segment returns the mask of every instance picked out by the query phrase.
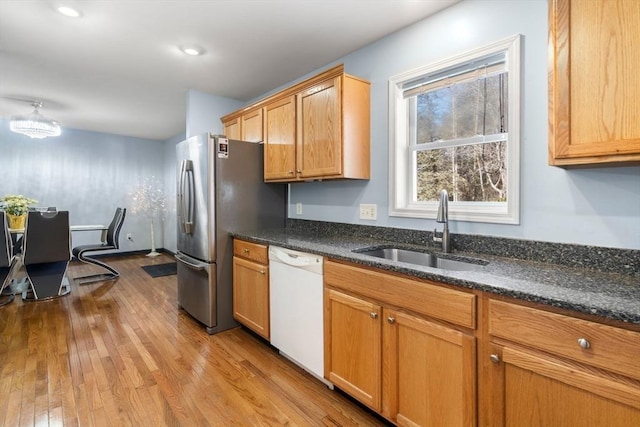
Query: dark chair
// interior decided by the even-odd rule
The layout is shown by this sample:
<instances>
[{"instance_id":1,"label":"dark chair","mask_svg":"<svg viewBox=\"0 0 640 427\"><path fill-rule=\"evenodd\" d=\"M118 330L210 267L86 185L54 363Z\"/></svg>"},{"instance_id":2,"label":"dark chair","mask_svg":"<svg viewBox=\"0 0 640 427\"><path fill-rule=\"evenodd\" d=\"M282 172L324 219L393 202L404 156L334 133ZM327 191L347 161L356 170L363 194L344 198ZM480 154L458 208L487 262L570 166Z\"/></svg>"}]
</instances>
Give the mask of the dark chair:
<instances>
[{"instance_id":1,"label":"dark chair","mask_svg":"<svg viewBox=\"0 0 640 427\"><path fill-rule=\"evenodd\" d=\"M22 297L24 301L50 299L70 294L70 285L66 276L68 265L71 258L71 240L68 211L47 212L29 211L27 215L22 252L22 259L30 288L24 292Z\"/></svg>"},{"instance_id":2,"label":"dark chair","mask_svg":"<svg viewBox=\"0 0 640 427\"><path fill-rule=\"evenodd\" d=\"M16 264L16 257L14 257L12 239L8 227L8 222L7 217L4 211L0 211L0 295L0 306L8 304L14 300L13 292L5 293L5 289L9 289L8 287L12 275L12 271Z\"/></svg>"},{"instance_id":3,"label":"dark chair","mask_svg":"<svg viewBox=\"0 0 640 427\"><path fill-rule=\"evenodd\" d=\"M80 285L98 281L103 281L117 279L120 275L115 269L107 264L84 254L116 250L119 248L119 235L125 218L126 208L117 208L112 221L107 230L106 236L101 243L97 244L85 245L78 246L73 248L73 255L79 260L83 262L98 265L109 271L110 273L95 274L86 276L76 277L75 279Z\"/></svg>"}]
</instances>

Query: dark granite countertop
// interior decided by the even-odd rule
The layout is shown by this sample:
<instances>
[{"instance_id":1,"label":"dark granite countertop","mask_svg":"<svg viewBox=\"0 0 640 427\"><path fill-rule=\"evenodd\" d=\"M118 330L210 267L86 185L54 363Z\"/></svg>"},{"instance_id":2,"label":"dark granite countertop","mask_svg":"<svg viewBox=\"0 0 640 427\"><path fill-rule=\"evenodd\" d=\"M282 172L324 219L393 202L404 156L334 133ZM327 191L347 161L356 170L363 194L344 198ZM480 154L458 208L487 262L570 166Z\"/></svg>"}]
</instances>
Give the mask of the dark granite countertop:
<instances>
[{"instance_id":1,"label":"dark granite countertop","mask_svg":"<svg viewBox=\"0 0 640 427\"><path fill-rule=\"evenodd\" d=\"M259 243L313 253L336 259L454 285L470 289L474 289L572 310L624 322L640 325L640 276L609 272L602 272L590 269L469 252L455 251L451 254L444 254L444 257L464 257L489 263L476 271L452 271L387 260L353 252L367 247L387 247L391 246L430 252L438 252L424 246L393 242L376 238L350 235L323 235L317 232L286 228L276 229L232 232L232 236Z\"/></svg>"}]
</instances>

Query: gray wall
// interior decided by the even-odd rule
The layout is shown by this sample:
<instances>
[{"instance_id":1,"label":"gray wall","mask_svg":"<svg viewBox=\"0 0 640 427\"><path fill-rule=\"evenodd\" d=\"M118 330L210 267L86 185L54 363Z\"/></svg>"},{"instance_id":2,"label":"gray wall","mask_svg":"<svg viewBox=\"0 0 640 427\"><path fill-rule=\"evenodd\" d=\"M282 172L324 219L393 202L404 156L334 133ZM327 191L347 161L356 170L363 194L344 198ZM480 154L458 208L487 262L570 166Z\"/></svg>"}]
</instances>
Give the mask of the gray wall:
<instances>
[{"instance_id":1,"label":"gray wall","mask_svg":"<svg viewBox=\"0 0 640 427\"><path fill-rule=\"evenodd\" d=\"M243 105L238 101L231 99L208 94L190 89L187 95L187 102L186 133L187 137L205 133L222 134L223 128L219 118L230 112L239 108ZM184 135L180 134L164 142L164 171L165 193L168 197L167 212L164 224L164 248L176 253L176 242L177 238L176 231L176 175L177 169L175 151L175 145L184 139Z\"/></svg>"},{"instance_id":2,"label":"gray wall","mask_svg":"<svg viewBox=\"0 0 640 427\"><path fill-rule=\"evenodd\" d=\"M38 206L55 206L60 210L69 210L71 225L92 224L109 225L116 207L121 206L128 209L120 238L121 251L148 249L151 245L149 221L145 216L131 212L132 194L139 183L152 176L162 180L164 175L163 160L163 151L157 149L159 141L68 129L63 129L61 137L37 140L11 132L7 120L0 120L0 170L2 174L0 181L0 196L7 194L21 194L39 200ZM97 243L100 237L100 232L72 232L73 245ZM163 247L163 229L159 224L156 228L156 247ZM133 241L126 241L126 233L132 233Z\"/></svg>"},{"instance_id":3,"label":"gray wall","mask_svg":"<svg viewBox=\"0 0 640 427\"><path fill-rule=\"evenodd\" d=\"M547 2L543 0L478 1L466 0L416 24L382 39L335 62L343 62L347 72L371 81L371 135L372 173L370 181L350 181L291 184L289 217L293 218L364 224L426 230L432 230L436 225L434 220L388 217L388 79L394 75L519 33L523 35L523 81L521 157L521 225L505 225L454 221L449 226L452 232L624 248L640 249L640 167L600 168L569 170L547 166ZM358 220L358 206L361 202L378 204L378 221ZM303 215L295 215L295 206L298 202L303 204ZM315 72L328 68L332 63Z\"/></svg>"}]
</instances>

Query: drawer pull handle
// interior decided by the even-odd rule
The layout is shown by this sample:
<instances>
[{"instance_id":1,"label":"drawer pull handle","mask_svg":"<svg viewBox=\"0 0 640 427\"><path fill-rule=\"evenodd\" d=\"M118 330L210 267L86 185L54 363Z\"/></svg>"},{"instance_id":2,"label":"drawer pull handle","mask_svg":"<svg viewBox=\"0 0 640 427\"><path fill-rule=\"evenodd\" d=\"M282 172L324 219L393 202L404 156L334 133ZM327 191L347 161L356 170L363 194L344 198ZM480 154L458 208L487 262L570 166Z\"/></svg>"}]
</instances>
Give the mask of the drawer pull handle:
<instances>
[{"instance_id":1,"label":"drawer pull handle","mask_svg":"<svg viewBox=\"0 0 640 427\"><path fill-rule=\"evenodd\" d=\"M500 358L498 354L491 354L490 357L491 362L495 363L499 363L500 362Z\"/></svg>"},{"instance_id":2,"label":"drawer pull handle","mask_svg":"<svg viewBox=\"0 0 640 427\"><path fill-rule=\"evenodd\" d=\"M395 320L397 320L393 317L388 317L387 320L389 324L391 324L395 323Z\"/></svg>"},{"instance_id":3,"label":"drawer pull handle","mask_svg":"<svg viewBox=\"0 0 640 427\"><path fill-rule=\"evenodd\" d=\"M591 345L590 346L590 342L587 339L583 338L579 338L577 341L580 347L584 349L589 349Z\"/></svg>"},{"instance_id":4,"label":"drawer pull handle","mask_svg":"<svg viewBox=\"0 0 640 427\"><path fill-rule=\"evenodd\" d=\"M372 319L376 319L378 315L379 314L375 312L371 312L370 315L370 316Z\"/></svg>"}]
</instances>

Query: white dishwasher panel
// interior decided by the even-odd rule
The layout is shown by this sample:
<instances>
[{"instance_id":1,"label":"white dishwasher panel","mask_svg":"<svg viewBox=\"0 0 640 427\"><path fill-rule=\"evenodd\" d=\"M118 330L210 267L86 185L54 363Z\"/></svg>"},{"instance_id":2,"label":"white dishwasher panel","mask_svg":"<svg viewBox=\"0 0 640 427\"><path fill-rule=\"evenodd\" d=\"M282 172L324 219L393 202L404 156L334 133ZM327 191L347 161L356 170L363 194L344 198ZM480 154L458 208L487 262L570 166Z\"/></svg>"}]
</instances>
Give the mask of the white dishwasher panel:
<instances>
[{"instance_id":1,"label":"white dishwasher panel","mask_svg":"<svg viewBox=\"0 0 640 427\"><path fill-rule=\"evenodd\" d=\"M282 355L293 361L324 382L331 386L324 378L323 287L322 271L323 265L323 257L282 248L269 246L270 293L270 312L271 344L279 350Z\"/></svg>"}]
</instances>

